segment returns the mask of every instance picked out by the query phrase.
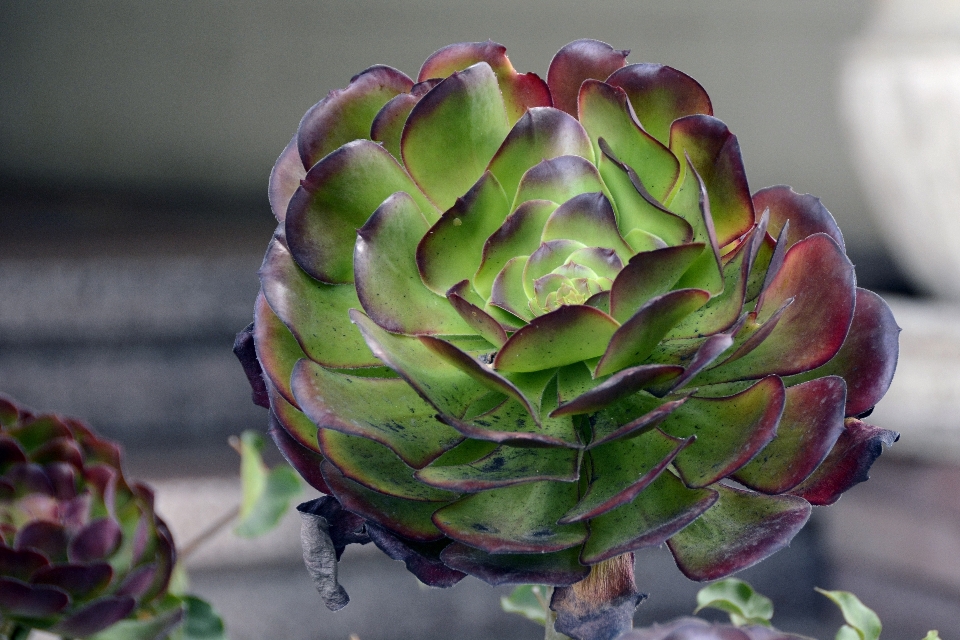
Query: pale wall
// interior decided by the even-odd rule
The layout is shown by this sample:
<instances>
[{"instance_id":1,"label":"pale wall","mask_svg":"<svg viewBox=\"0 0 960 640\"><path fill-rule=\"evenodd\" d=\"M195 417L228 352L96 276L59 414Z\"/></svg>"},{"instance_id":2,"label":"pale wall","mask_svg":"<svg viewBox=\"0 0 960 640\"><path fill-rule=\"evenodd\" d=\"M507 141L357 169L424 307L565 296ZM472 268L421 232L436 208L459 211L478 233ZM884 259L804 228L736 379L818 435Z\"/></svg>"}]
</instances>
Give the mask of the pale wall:
<instances>
[{"instance_id":1,"label":"pale wall","mask_svg":"<svg viewBox=\"0 0 960 640\"><path fill-rule=\"evenodd\" d=\"M181 0L131 2L119 0L55 2L0 0L0 175L58 182L261 190L274 158L289 138L304 110L330 89L343 86L354 72L383 61L414 75L428 53L449 42L491 38L506 44L516 67L544 74L552 52L577 37L596 37L632 51L631 61L658 61L678 67L700 80L712 95L716 112L739 135L753 189L781 182L818 195L837 216L854 252L869 252L878 241L856 183L837 118L836 77L843 44L860 30L870 7L866 0L708 0L661 2L645 0L473 0L351 0L347 2L292 0L239 0L232 2Z\"/></svg>"}]
</instances>

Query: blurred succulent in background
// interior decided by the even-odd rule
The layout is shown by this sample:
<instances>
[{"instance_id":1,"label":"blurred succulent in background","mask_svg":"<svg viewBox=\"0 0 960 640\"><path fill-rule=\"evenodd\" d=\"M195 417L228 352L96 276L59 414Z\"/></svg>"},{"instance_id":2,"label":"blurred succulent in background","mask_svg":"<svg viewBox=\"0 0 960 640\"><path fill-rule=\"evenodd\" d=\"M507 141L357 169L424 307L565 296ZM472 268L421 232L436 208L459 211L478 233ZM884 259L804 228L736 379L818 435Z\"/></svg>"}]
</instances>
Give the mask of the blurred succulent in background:
<instances>
[{"instance_id":1,"label":"blurred succulent in background","mask_svg":"<svg viewBox=\"0 0 960 640\"><path fill-rule=\"evenodd\" d=\"M830 504L865 475L878 454L898 436L860 421L888 388L896 363L899 330L885 302L857 286L840 231L820 200L779 185L750 194L736 137L712 113L710 98L695 80L665 65L625 63L627 53L591 39L564 46L551 61L546 80L514 71L502 46L491 42L453 44L428 57L415 81L389 66L371 67L309 109L270 175L270 203L280 224L264 258L254 320L235 345L260 405L269 407L273 438L308 482L329 496L311 507L338 551L349 541L371 540L428 584L447 587L469 573L491 583L551 584L558 625L575 637L614 637L576 626L591 616L627 623L639 597L632 588L632 551L667 542L682 572L695 580L713 580L751 565L786 545L808 519L812 505ZM631 579L600 597L612 610L588 615L582 609L592 566L614 567ZM346 599L334 588L327 606L340 607Z\"/></svg>"},{"instance_id":2,"label":"blurred succulent in background","mask_svg":"<svg viewBox=\"0 0 960 640\"><path fill-rule=\"evenodd\" d=\"M98 437L82 422L52 414L35 414L0 395L0 632L0 637L14 637L28 629L42 629L68 637L95 637L120 621L126 631L122 637L133 640L163 637L182 619L182 601L165 593L176 556L167 526L154 513L152 491L141 484L128 484L122 475L118 445Z\"/></svg>"}]
</instances>

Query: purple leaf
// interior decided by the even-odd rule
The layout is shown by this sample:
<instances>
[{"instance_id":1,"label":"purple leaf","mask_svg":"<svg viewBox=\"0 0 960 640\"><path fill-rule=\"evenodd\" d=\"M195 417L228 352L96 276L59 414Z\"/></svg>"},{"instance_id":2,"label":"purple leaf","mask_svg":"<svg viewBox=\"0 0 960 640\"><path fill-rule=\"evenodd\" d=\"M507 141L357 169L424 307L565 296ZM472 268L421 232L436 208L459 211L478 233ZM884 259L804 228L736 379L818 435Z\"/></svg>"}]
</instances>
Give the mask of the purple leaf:
<instances>
[{"instance_id":1,"label":"purple leaf","mask_svg":"<svg viewBox=\"0 0 960 640\"><path fill-rule=\"evenodd\" d=\"M66 560L67 552L67 534L63 527L55 523L43 521L34 521L23 527L16 533L15 548L19 550L31 549L39 552L51 562L61 562Z\"/></svg>"},{"instance_id":2,"label":"purple leaf","mask_svg":"<svg viewBox=\"0 0 960 640\"><path fill-rule=\"evenodd\" d=\"M254 341L254 323L252 322L236 335L233 351L240 362L251 388L252 399L254 404L269 409L269 400L261 366L256 356L256 349Z\"/></svg>"},{"instance_id":3,"label":"purple leaf","mask_svg":"<svg viewBox=\"0 0 960 640\"><path fill-rule=\"evenodd\" d=\"M521 74L515 71L506 54L506 47L489 40L485 42L468 42L452 44L442 48L430 56L423 64L418 77L421 82L431 78L443 78L479 62L487 62L496 74L510 122L514 123L529 109L537 107L552 107L552 99L547 84L534 73Z\"/></svg>"},{"instance_id":4,"label":"purple leaf","mask_svg":"<svg viewBox=\"0 0 960 640\"><path fill-rule=\"evenodd\" d=\"M292 437L278 421L275 415L271 411L270 418L270 427L268 432L274 442L285 458L312 487L323 493L328 494L332 493L325 481L320 471L320 465L323 460L322 455L305 447Z\"/></svg>"},{"instance_id":5,"label":"purple leaf","mask_svg":"<svg viewBox=\"0 0 960 640\"><path fill-rule=\"evenodd\" d=\"M798 194L786 185L779 185L760 190L752 196L755 211L762 212L769 209L770 214L769 233L775 238L788 220L790 225L786 240L788 248L803 239L817 233L825 233L834 239L841 249L845 248L842 234L833 217L817 197L807 194Z\"/></svg>"},{"instance_id":6,"label":"purple leaf","mask_svg":"<svg viewBox=\"0 0 960 640\"><path fill-rule=\"evenodd\" d=\"M578 116L578 96L582 84L586 79L604 80L617 70L624 66L629 50L615 50L608 44L596 40L582 39L570 43L561 48L551 61L547 76L547 82L555 106L575 117Z\"/></svg>"},{"instance_id":7,"label":"purple leaf","mask_svg":"<svg viewBox=\"0 0 960 640\"><path fill-rule=\"evenodd\" d=\"M306 172L298 150L297 137L295 134L278 158L270 174L268 190L268 196L272 211L276 219L282 224L285 219L288 205L294 193L300 185L300 181L305 177Z\"/></svg>"},{"instance_id":8,"label":"purple leaf","mask_svg":"<svg viewBox=\"0 0 960 640\"><path fill-rule=\"evenodd\" d=\"M84 637L101 631L120 621L132 612L136 605L134 598L127 596L108 596L88 604L56 625L53 630L66 636Z\"/></svg>"},{"instance_id":9,"label":"purple leaf","mask_svg":"<svg viewBox=\"0 0 960 640\"><path fill-rule=\"evenodd\" d=\"M816 470L801 484L791 492L817 506L834 504L842 493L869 478L869 469L883 451L883 445L892 446L899 438L899 433L869 425L855 418L847 418L844 422L844 430L826 458Z\"/></svg>"},{"instance_id":10,"label":"purple leaf","mask_svg":"<svg viewBox=\"0 0 960 640\"><path fill-rule=\"evenodd\" d=\"M647 132L664 144L669 144L670 127L673 121L684 116L698 114L713 115L712 104L705 90L697 81L677 70L664 65L645 63L628 65L616 71L607 78L606 82L625 91L640 123Z\"/></svg>"},{"instance_id":11,"label":"purple leaf","mask_svg":"<svg viewBox=\"0 0 960 640\"><path fill-rule=\"evenodd\" d=\"M113 570L110 565L104 562L94 562L87 564L63 564L45 567L36 572L30 580L32 584L43 584L57 587L67 592L75 599L85 599L106 587L109 583L113 576Z\"/></svg>"},{"instance_id":12,"label":"purple leaf","mask_svg":"<svg viewBox=\"0 0 960 640\"><path fill-rule=\"evenodd\" d=\"M321 159L339 147L351 141L368 137L373 119L382 106L396 95L410 91L414 82L400 71L384 65L378 65L369 68L352 78L349 85L345 89L331 91L326 97L307 111L300 122L297 138L299 154L304 168L310 169Z\"/></svg>"},{"instance_id":13,"label":"purple leaf","mask_svg":"<svg viewBox=\"0 0 960 640\"><path fill-rule=\"evenodd\" d=\"M34 572L48 564L48 559L39 553L29 549L15 550L0 543L0 575L24 581L29 580Z\"/></svg>"},{"instance_id":14,"label":"purple leaf","mask_svg":"<svg viewBox=\"0 0 960 640\"><path fill-rule=\"evenodd\" d=\"M553 417L595 412L612 404L621 398L643 389L658 388L678 377L683 372L683 368L675 365L663 365L652 364L633 367L618 372L597 386L561 405L550 414Z\"/></svg>"},{"instance_id":15,"label":"purple leaf","mask_svg":"<svg viewBox=\"0 0 960 640\"><path fill-rule=\"evenodd\" d=\"M122 534L119 524L111 518L102 518L91 522L78 532L70 541L68 551L69 558L74 562L89 562L105 558L112 554L120 545Z\"/></svg>"},{"instance_id":16,"label":"purple leaf","mask_svg":"<svg viewBox=\"0 0 960 640\"><path fill-rule=\"evenodd\" d=\"M711 487L721 494L718 502L692 523L668 540L668 545L681 571L692 580L703 581L719 579L757 563L786 546L807 521L811 512L811 506L807 501L792 495L770 496L744 491L718 484Z\"/></svg>"},{"instance_id":17,"label":"purple leaf","mask_svg":"<svg viewBox=\"0 0 960 640\"><path fill-rule=\"evenodd\" d=\"M41 618L52 615L64 609L69 604L69 596L62 590L56 587L43 585L33 586L12 578L0 577L0 611L12 616L20 616L32 618Z\"/></svg>"},{"instance_id":18,"label":"purple leaf","mask_svg":"<svg viewBox=\"0 0 960 640\"><path fill-rule=\"evenodd\" d=\"M409 571L423 583L429 586L444 588L452 586L467 575L463 572L446 566L440 559L440 554L450 541L443 541L435 543L418 543L406 541L375 524L369 523L365 527L373 543L392 559L403 562Z\"/></svg>"}]
</instances>

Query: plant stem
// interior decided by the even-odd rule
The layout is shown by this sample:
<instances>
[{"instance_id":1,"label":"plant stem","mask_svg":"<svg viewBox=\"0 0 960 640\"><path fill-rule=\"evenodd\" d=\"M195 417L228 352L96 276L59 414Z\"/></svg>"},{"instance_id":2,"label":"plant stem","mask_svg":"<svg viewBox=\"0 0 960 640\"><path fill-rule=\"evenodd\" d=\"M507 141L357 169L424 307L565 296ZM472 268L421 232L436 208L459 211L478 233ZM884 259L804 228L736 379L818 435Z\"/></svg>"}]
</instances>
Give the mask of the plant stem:
<instances>
[{"instance_id":1,"label":"plant stem","mask_svg":"<svg viewBox=\"0 0 960 640\"><path fill-rule=\"evenodd\" d=\"M180 559L184 560L207 541L236 519L240 512L240 504L232 509L186 544L182 548L178 553Z\"/></svg>"},{"instance_id":2,"label":"plant stem","mask_svg":"<svg viewBox=\"0 0 960 640\"><path fill-rule=\"evenodd\" d=\"M545 633L544 640L570 640L568 637L556 631L554 625L557 615L550 608L550 603L554 589L553 587L546 587L546 591L542 596L538 587L534 589L534 594L540 603L544 610L545 616Z\"/></svg>"}]
</instances>

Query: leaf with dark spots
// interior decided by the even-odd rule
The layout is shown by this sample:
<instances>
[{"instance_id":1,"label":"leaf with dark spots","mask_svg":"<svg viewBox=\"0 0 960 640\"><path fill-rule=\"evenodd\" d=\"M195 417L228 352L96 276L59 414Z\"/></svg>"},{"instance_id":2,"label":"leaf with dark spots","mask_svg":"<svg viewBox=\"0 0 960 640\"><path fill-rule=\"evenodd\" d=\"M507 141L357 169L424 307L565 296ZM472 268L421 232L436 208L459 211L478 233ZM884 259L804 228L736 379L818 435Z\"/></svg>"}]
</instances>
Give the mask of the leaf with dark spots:
<instances>
[{"instance_id":1,"label":"leaf with dark spots","mask_svg":"<svg viewBox=\"0 0 960 640\"><path fill-rule=\"evenodd\" d=\"M604 443L636 435L653 429L671 413L684 404L688 398L684 396L673 396L667 402L647 393L641 391L625 397L590 416L589 419L592 435L588 448L596 447Z\"/></svg>"},{"instance_id":2,"label":"leaf with dark spots","mask_svg":"<svg viewBox=\"0 0 960 640\"><path fill-rule=\"evenodd\" d=\"M618 326L615 320L601 311L592 307L577 305L573 306L563 306L554 311L538 317L512 335L505 345L500 349L494 361L494 369L515 372L529 372L563 366L602 355Z\"/></svg>"},{"instance_id":3,"label":"leaf with dark spots","mask_svg":"<svg viewBox=\"0 0 960 640\"><path fill-rule=\"evenodd\" d=\"M661 425L662 431L676 437L686 438L695 435L698 439L678 455L674 463L680 476L689 487L700 488L713 484L742 467L774 438L785 404L785 391L782 381L774 375L758 382L746 390L733 396L718 398L702 398L694 396L669 416Z\"/></svg>"},{"instance_id":4,"label":"leaf with dark spots","mask_svg":"<svg viewBox=\"0 0 960 640\"><path fill-rule=\"evenodd\" d=\"M293 386L307 416L319 427L371 439L388 447L411 467L421 468L463 439L456 431L436 419L436 409L423 400L405 381L399 378L368 378L348 375L326 369L303 359L294 369Z\"/></svg>"},{"instance_id":5,"label":"leaf with dark spots","mask_svg":"<svg viewBox=\"0 0 960 640\"><path fill-rule=\"evenodd\" d=\"M501 445L482 458L458 465L429 466L416 472L417 479L431 486L458 492L470 493L527 482L547 480L573 482L579 478L579 454L577 450L557 447L536 448Z\"/></svg>"},{"instance_id":6,"label":"leaf with dark spots","mask_svg":"<svg viewBox=\"0 0 960 640\"><path fill-rule=\"evenodd\" d=\"M322 473L333 494L346 510L388 528L399 535L412 540L426 542L439 540L444 536L431 521L431 517L436 510L448 503L415 501L389 496L372 490L347 478L334 466L325 460L321 466Z\"/></svg>"},{"instance_id":7,"label":"leaf with dark spots","mask_svg":"<svg viewBox=\"0 0 960 640\"><path fill-rule=\"evenodd\" d=\"M374 544L392 559L403 562L408 570L423 583L429 586L443 588L453 586L467 575L463 572L449 567L440 560L440 555L443 549L451 543L447 540L434 543L418 543L404 540L378 525L367 523L366 528L367 532Z\"/></svg>"},{"instance_id":8,"label":"leaf with dark spots","mask_svg":"<svg viewBox=\"0 0 960 640\"><path fill-rule=\"evenodd\" d=\"M579 563L579 548L573 548L553 553L513 554L491 554L464 544L454 542L445 548L441 554L441 560L448 566L462 571L494 586L510 584L540 584L556 586L570 585L580 581L588 575L590 568Z\"/></svg>"},{"instance_id":9,"label":"leaf with dark spots","mask_svg":"<svg viewBox=\"0 0 960 640\"><path fill-rule=\"evenodd\" d=\"M463 280L449 289L446 294L448 301L466 323L478 334L497 347L501 347L507 340L506 330L496 319L479 306L470 300L469 290L470 286L469 280Z\"/></svg>"},{"instance_id":10,"label":"leaf with dark spots","mask_svg":"<svg viewBox=\"0 0 960 640\"><path fill-rule=\"evenodd\" d=\"M507 399L487 411L469 419L456 419L440 416L441 419L465 436L470 438L520 446L548 446L574 448L581 448L573 419L568 416L555 418L549 417L542 417L539 425L523 405L512 399ZM545 399L543 412L550 411Z\"/></svg>"},{"instance_id":11,"label":"leaf with dark spots","mask_svg":"<svg viewBox=\"0 0 960 640\"><path fill-rule=\"evenodd\" d=\"M610 559L624 553L660 545L699 517L718 500L717 492L710 489L691 489L669 471L660 474L632 500L593 518L590 522L590 535L585 544L581 557L582 562L592 564Z\"/></svg>"},{"instance_id":12,"label":"leaf with dark spots","mask_svg":"<svg viewBox=\"0 0 960 640\"><path fill-rule=\"evenodd\" d=\"M573 116L578 117L577 98L582 84L586 79L604 80L617 70L624 66L629 50L615 50L609 45L598 40L582 39L570 43L561 48L552 59L548 70L547 81L555 106Z\"/></svg>"},{"instance_id":13,"label":"leaf with dark spots","mask_svg":"<svg viewBox=\"0 0 960 640\"><path fill-rule=\"evenodd\" d=\"M753 565L785 547L808 520L811 512L810 503L793 495L767 496L717 484L711 487L721 495L717 503L692 523L668 540L668 545L681 571L690 579L701 581L718 579Z\"/></svg>"},{"instance_id":14,"label":"leaf with dark spots","mask_svg":"<svg viewBox=\"0 0 960 640\"><path fill-rule=\"evenodd\" d=\"M577 483L545 481L538 481L494 489L468 495L434 513L433 521L448 537L491 553L541 553L558 551L579 545L587 536L586 528L582 523L557 525L557 521L577 500Z\"/></svg>"},{"instance_id":15,"label":"leaf with dark spots","mask_svg":"<svg viewBox=\"0 0 960 640\"><path fill-rule=\"evenodd\" d=\"M632 438L595 447L588 452L589 460L585 462L587 489L579 502L559 520L560 524L591 519L633 500L663 472L681 450L692 442L692 438L685 439L673 438L656 429Z\"/></svg>"},{"instance_id":16,"label":"leaf with dark spots","mask_svg":"<svg viewBox=\"0 0 960 640\"><path fill-rule=\"evenodd\" d=\"M835 503L842 493L869 478L869 469L883 451L883 445L892 446L899 438L899 433L869 425L854 418L847 418L844 422L844 430L823 462L805 481L790 492L816 505L829 505Z\"/></svg>"}]
</instances>

